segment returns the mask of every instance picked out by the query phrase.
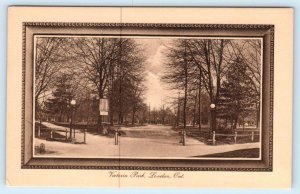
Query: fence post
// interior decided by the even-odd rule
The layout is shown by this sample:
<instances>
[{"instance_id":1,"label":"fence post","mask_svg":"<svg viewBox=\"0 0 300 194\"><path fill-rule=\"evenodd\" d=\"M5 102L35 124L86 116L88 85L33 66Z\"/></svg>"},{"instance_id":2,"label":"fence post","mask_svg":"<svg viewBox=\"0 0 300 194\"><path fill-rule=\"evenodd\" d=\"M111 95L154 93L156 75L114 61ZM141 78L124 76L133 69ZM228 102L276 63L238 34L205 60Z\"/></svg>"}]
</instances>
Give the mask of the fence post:
<instances>
[{"instance_id":1,"label":"fence post","mask_svg":"<svg viewBox=\"0 0 300 194\"><path fill-rule=\"evenodd\" d=\"M183 137L184 133L183 135L184 132L182 128L180 135L180 139L181 137L180 142L181 143L183 144L183 140L184 142Z\"/></svg>"},{"instance_id":2,"label":"fence post","mask_svg":"<svg viewBox=\"0 0 300 194\"><path fill-rule=\"evenodd\" d=\"M40 137L41 133L41 127L42 121L40 117L39 122L38 133L38 137Z\"/></svg>"},{"instance_id":3,"label":"fence post","mask_svg":"<svg viewBox=\"0 0 300 194\"><path fill-rule=\"evenodd\" d=\"M86 143L86 135L87 129L84 129L84 143Z\"/></svg>"},{"instance_id":4,"label":"fence post","mask_svg":"<svg viewBox=\"0 0 300 194\"><path fill-rule=\"evenodd\" d=\"M68 138L68 132L66 127L65 132L65 140L69 139Z\"/></svg>"},{"instance_id":5,"label":"fence post","mask_svg":"<svg viewBox=\"0 0 300 194\"><path fill-rule=\"evenodd\" d=\"M183 131L183 134L182 139L183 137L182 142L183 146L185 146L186 140L186 131Z\"/></svg>"},{"instance_id":6,"label":"fence post","mask_svg":"<svg viewBox=\"0 0 300 194\"><path fill-rule=\"evenodd\" d=\"M52 141L53 137L53 128L50 133L50 138Z\"/></svg>"},{"instance_id":7,"label":"fence post","mask_svg":"<svg viewBox=\"0 0 300 194\"><path fill-rule=\"evenodd\" d=\"M237 141L237 132L235 132L234 141L235 145Z\"/></svg>"},{"instance_id":8,"label":"fence post","mask_svg":"<svg viewBox=\"0 0 300 194\"><path fill-rule=\"evenodd\" d=\"M254 139L254 131L252 131L251 140L253 143Z\"/></svg>"},{"instance_id":9,"label":"fence post","mask_svg":"<svg viewBox=\"0 0 300 194\"><path fill-rule=\"evenodd\" d=\"M42 136L41 135L41 125L39 125L38 130L38 137Z\"/></svg>"},{"instance_id":10,"label":"fence post","mask_svg":"<svg viewBox=\"0 0 300 194\"><path fill-rule=\"evenodd\" d=\"M43 143L41 143L39 148L39 152L42 154L45 153L46 149L45 151L45 144Z\"/></svg>"},{"instance_id":11,"label":"fence post","mask_svg":"<svg viewBox=\"0 0 300 194\"><path fill-rule=\"evenodd\" d=\"M216 136L215 131L213 131L213 135L212 142L213 140L213 144L214 146L216 141L215 136Z\"/></svg>"},{"instance_id":12,"label":"fence post","mask_svg":"<svg viewBox=\"0 0 300 194\"><path fill-rule=\"evenodd\" d=\"M118 129L116 129L115 132L115 145L118 145Z\"/></svg>"}]
</instances>

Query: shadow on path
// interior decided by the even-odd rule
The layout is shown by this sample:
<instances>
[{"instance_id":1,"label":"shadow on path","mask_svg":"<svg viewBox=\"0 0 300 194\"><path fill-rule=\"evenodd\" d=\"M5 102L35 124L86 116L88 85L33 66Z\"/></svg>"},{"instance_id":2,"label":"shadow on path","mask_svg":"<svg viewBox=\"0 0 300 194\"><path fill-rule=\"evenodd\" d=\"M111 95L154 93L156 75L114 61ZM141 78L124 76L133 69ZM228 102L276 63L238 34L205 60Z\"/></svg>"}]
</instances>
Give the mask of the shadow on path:
<instances>
[{"instance_id":1,"label":"shadow on path","mask_svg":"<svg viewBox=\"0 0 300 194\"><path fill-rule=\"evenodd\" d=\"M230 158L259 158L259 148L253 148L249 149L243 149L232 151L220 153L212 154L197 156L192 156L195 157L210 157L215 158L213 157Z\"/></svg>"}]
</instances>

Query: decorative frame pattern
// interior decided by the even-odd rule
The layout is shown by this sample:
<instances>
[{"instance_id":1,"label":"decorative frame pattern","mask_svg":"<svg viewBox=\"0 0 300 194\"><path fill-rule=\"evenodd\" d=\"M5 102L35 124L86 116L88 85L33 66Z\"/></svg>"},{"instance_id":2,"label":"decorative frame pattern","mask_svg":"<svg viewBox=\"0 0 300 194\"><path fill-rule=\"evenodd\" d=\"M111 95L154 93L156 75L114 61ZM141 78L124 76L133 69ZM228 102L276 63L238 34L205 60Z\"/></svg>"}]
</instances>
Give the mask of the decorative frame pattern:
<instances>
[{"instance_id":1,"label":"decorative frame pattern","mask_svg":"<svg viewBox=\"0 0 300 194\"><path fill-rule=\"evenodd\" d=\"M274 25L268 25L228 24L172 24L150 23L71 23L49 22L23 22L22 47L22 103L21 144L21 169L96 169L137 170L149 170L190 171L272 171L273 165L273 98L274 76ZM28 76L30 70L28 62L28 50L27 45L31 42L27 40L36 33L27 31L33 28L44 31L42 33L48 33L47 30L53 29L59 32L61 28L84 30L88 35L91 28L95 31L102 28L111 29L119 29L119 36L126 35L123 31L140 30L138 29L148 30L155 30L155 33L162 29L169 31L174 29L185 32L194 31L198 31L199 36L203 37L202 31L211 32L216 35L230 37L238 37L238 34L243 37L262 37L264 40L263 51L263 67L262 100L263 112L262 121L268 130L264 130L262 134L262 161L237 161L233 160L229 161L203 160L192 161L187 159L182 161L156 159L149 161L149 159L120 159L72 158L33 158L33 154L30 148L30 140L32 145L32 135L28 135L30 129L26 123L29 122L26 118L31 110L26 108L32 106L26 100L31 94L25 90L28 88L26 80L30 79ZM146 36L171 36L169 35L149 34ZM184 38L190 35L185 33ZM33 103L33 95L31 100Z\"/></svg>"}]
</instances>

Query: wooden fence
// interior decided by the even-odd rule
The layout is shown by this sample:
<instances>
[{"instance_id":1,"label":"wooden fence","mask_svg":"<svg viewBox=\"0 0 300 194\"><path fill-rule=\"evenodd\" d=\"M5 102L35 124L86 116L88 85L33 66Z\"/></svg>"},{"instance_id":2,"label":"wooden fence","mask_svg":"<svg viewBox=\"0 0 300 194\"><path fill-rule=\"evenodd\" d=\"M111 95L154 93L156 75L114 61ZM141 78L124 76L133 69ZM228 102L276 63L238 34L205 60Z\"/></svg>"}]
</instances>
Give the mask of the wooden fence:
<instances>
[{"instance_id":1,"label":"wooden fence","mask_svg":"<svg viewBox=\"0 0 300 194\"><path fill-rule=\"evenodd\" d=\"M259 135L260 134L255 134L256 131L251 131L251 133L249 134L244 134L246 133L240 134L238 134L238 132L233 133L235 134L221 134L217 133L214 131L213 130L212 141L213 145L216 145L216 137L232 137L234 139L234 143L238 143L237 142L238 137L251 137L251 142L254 142L255 135Z\"/></svg>"}]
</instances>

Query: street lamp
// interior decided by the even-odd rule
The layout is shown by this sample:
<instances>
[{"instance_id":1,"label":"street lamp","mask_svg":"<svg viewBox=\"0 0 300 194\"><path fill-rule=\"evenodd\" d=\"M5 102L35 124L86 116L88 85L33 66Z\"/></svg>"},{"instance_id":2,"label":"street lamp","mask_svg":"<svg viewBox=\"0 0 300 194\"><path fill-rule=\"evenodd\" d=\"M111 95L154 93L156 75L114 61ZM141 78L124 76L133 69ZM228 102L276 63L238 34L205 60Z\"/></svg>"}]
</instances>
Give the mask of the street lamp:
<instances>
[{"instance_id":1,"label":"street lamp","mask_svg":"<svg viewBox=\"0 0 300 194\"><path fill-rule=\"evenodd\" d=\"M211 120L210 124L211 132L215 130L215 125L214 120L215 122L214 118L215 120L215 109L216 105L213 103L210 104L211 112Z\"/></svg>"},{"instance_id":2,"label":"street lamp","mask_svg":"<svg viewBox=\"0 0 300 194\"><path fill-rule=\"evenodd\" d=\"M75 99L71 100L71 106L75 106L76 105L76 101L74 100Z\"/></svg>"},{"instance_id":3,"label":"street lamp","mask_svg":"<svg viewBox=\"0 0 300 194\"><path fill-rule=\"evenodd\" d=\"M72 135L73 121L73 113L75 108L76 102L73 98L70 103L71 107L71 115L70 130L70 139L72 139ZM75 137L75 128L74 130L74 139Z\"/></svg>"}]
</instances>

